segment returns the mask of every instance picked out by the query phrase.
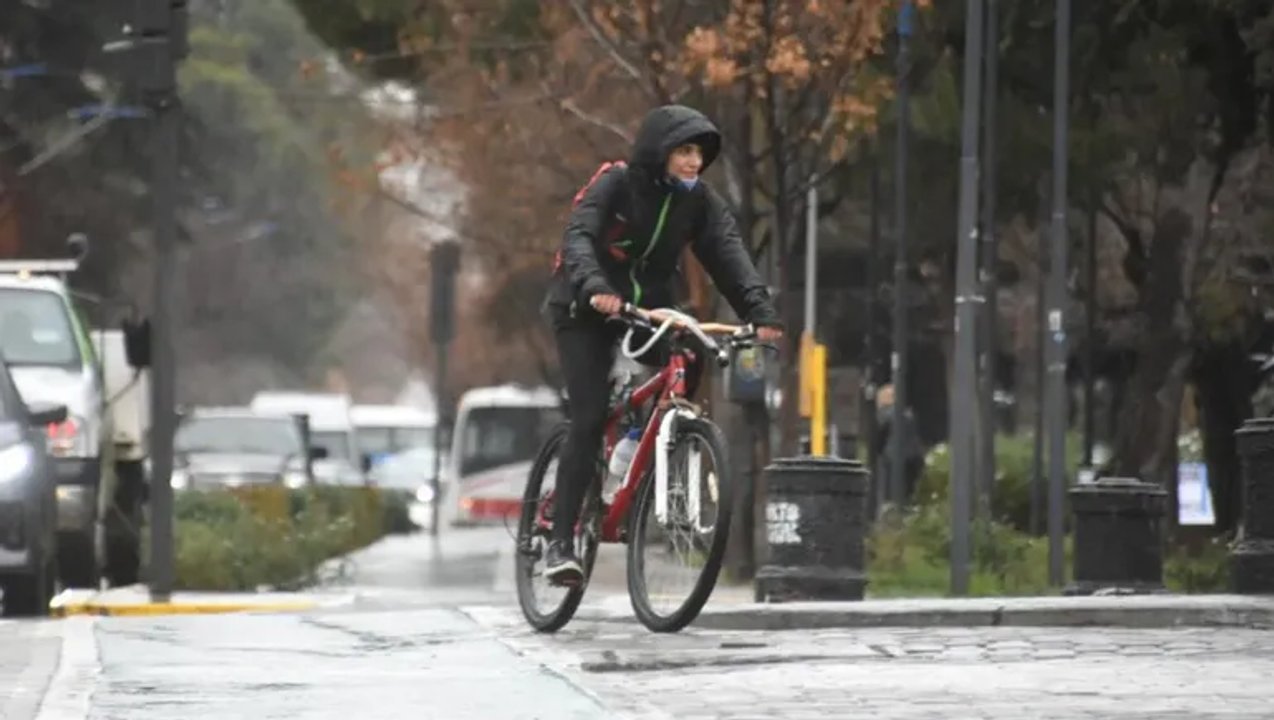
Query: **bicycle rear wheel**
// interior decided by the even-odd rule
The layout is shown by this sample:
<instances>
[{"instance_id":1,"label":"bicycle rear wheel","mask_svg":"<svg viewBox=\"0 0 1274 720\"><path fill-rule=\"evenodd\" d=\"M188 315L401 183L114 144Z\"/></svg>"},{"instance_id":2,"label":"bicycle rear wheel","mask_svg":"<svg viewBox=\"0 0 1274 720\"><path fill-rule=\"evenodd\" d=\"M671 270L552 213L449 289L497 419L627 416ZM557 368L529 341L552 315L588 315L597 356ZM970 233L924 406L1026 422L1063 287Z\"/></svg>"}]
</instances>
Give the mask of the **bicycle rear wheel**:
<instances>
[{"instance_id":1,"label":"bicycle rear wheel","mask_svg":"<svg viewBox=\"0 0 1274 720\"><path fill-rule=\"evenodd\" d=\"M677 632L696 619L716 584L726 548L730 519L730 474L723 431L706 419L681 420L669 456L665 519L658 518L655 479L651 470L642 480L630 521L627 574L630 598L637 617L646 627L655 632Z\"/></svg>"},{"instance_id":2,"label":"bicycle rear wheel","mask_svg":"<svg viewBox=\"0 0 1274 720\"><path fill-rule=\"evenodd\" d=\"M539 632L555 632L565 626L574 615L581 601L596 558L600 532L600 521L597 482L591 482L585 496L575 534L575 548L584 572L584 582L575 587L552 586L543 575L544 556L551 533L555 483L558 459L567 434L567 425L561 425L553 431L542 447L530 470L519 517L515 556L516 587L520 607L528 623Z\"/></svg>"}]
</instances>

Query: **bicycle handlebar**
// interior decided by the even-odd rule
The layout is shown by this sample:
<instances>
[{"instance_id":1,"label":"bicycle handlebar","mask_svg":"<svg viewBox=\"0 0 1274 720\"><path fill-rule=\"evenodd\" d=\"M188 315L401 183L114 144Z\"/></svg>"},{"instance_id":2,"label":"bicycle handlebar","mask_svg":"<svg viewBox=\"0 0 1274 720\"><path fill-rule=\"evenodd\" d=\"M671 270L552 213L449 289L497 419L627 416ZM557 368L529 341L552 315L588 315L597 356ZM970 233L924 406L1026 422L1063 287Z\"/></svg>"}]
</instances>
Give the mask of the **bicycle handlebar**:
<instances>
[{"instance_id":1,"label":"bicycle handlebar","mask_svg":"<svg viewBox=\"0 0 1274 720\"><path fill-rule=\"evenodd\" d=\"M672 328L688 331L696 336L708 350L715 354L718 364L722 367L729 365L729 354L710 336L715 335L727 336L731 346L749 345L757 337L753 325L736 325L720 323L702 323L687 314L669 308L646 310L625 302L619 316L631 325L621 345L621 350L626 357L634 359L645 354ZM659 323L650 340L640 350L632 351L630 345L633 331L639 324L633 321L642 321L647 328Z\"/></svg>"}]
</instances>

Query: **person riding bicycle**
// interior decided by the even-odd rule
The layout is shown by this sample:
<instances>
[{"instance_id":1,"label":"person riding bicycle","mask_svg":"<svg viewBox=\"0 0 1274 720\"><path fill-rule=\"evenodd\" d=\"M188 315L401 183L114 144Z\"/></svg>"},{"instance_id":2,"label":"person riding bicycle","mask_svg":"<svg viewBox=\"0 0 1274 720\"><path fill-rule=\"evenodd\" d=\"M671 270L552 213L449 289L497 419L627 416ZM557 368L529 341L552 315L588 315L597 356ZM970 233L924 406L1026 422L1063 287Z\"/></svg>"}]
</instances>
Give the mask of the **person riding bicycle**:
<instances>
[{"instance_id":1,"label":"person riding bicycle","mask_svg":"<svg viewBox=\"0 0 1274 720\"><path fill-rule=\"evenodd\" d=\"M609 377L622 327L605 320L621 311L625 302L645 308L672 307L673 282L683 250L688 245L737 315L757 328L759 340L772 342L782 336L781 320L742 240L726 202L699 177L720 153L721 132L699 111L678 104L654 108L644 117L627 163L609 167L588 186L570 215L544 309L553 329L568 393L570 429L562 450L556 479L552 537L545 556L545 578L558 585L581 584L584 575L573 546L574 528L602 441L609 397ZM691 389L696 378L686 378Z\"/></svg>"}]
</instances>

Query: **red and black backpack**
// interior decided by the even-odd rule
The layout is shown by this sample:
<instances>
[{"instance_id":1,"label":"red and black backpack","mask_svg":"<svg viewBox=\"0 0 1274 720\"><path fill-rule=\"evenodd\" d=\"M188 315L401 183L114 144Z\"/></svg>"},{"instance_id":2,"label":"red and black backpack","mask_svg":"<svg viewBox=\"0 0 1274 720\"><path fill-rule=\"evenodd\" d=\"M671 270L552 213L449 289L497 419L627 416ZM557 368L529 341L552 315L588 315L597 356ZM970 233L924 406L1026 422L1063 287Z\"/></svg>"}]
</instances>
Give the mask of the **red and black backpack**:
<instances>
[{"instance_id":1,"label":"red and black backpack","mask_svg":"<svg viewBox=\"0 0 1274 720\"><path fill-rule=\"evenodd\" d=\"M626 168L626 161L620 160L603 162L593 174L587 182L575 195L572 201L572 210L580 203L588 191L604 173L615 167ZM618 259L627 259L627 254L620 248L612 245L622 234L624 229L621 224L613 228L606 228L603 233L610 248L610 253ZM555 252L553 264L553 273L556 274L563 264L563 252L560 248Z\"/></svg>"}]
</instances>

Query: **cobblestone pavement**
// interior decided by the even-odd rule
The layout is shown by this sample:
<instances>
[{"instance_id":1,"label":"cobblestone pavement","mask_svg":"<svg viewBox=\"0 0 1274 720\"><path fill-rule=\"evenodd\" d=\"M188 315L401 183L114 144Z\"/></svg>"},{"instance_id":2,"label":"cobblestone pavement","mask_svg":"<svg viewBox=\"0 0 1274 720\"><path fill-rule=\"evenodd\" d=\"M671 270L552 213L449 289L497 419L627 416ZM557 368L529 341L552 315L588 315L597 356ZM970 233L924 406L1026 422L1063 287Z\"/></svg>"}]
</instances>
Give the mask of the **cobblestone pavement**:
<instances>
[{"instance_id":1,"label":"cobblestone pavement","mask_svg":"<svg viewBox=\"0 0 1274 720\"><path fill-rule=\"evenodd\" d=\"M1274 718L1274 632L1236 629L1191 629L1161 630L1005 628L951 629L887 629L757 632L688 631L674 636L658 636L629 623L579 621L555 636L538 636L519 628L515 610L470 610L476 619L502 633L510 644L558 669L618 710L655 711L675 718L847 718L851 717L924 718Z\"/></svg>"}]
</instances>

